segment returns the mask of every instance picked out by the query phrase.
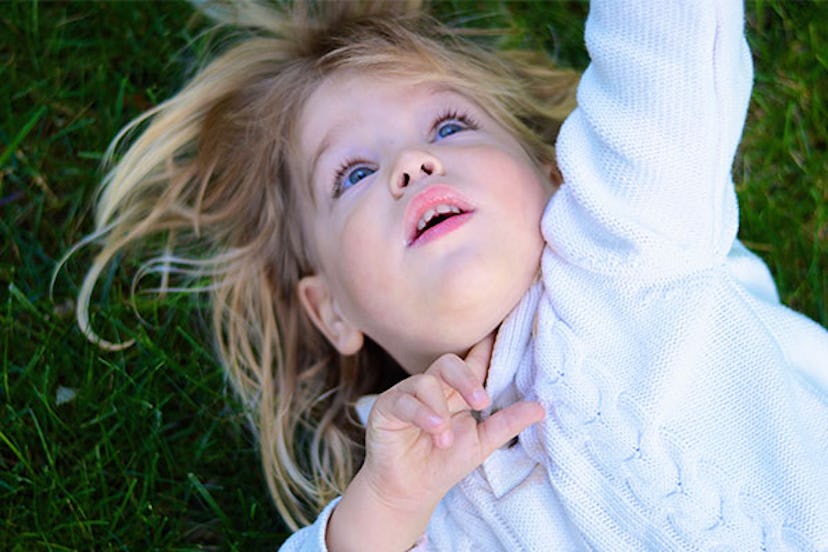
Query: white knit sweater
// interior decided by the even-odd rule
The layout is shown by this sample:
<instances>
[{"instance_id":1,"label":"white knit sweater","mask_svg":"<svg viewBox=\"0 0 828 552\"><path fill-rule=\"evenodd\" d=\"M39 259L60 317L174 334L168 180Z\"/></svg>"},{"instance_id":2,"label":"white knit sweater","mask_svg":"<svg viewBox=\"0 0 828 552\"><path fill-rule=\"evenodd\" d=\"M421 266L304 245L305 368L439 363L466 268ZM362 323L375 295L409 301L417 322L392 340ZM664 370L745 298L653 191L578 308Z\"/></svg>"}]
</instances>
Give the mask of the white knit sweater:
<instances>
[{"instance_id":1,"label":"white knit sweater","mask_svg":"<svg viewBox=\"0 0 828 552\"><path fill-rule=\"evenodd\" d=\"M432 517L422 548L437 550L828 550L828 334L820 326L780 305L764 264L735 241L739 217L730 169L745 117L752 75L751 60L743 34L743 11L739 0L593 0L585 36L592 61L578 88L579 107L565 122L557 146L564 183L547 208L541 224L547 245L542 262L542 281L532 288L499 330L487 384L496 405L507 405L519 397L541 401L549 412L545 420L523 432L517 445L497 451L446 496ZM333 503L313 525L293 535L284 550L324 550L324 531Z\"/></svg>"}]
</instances>

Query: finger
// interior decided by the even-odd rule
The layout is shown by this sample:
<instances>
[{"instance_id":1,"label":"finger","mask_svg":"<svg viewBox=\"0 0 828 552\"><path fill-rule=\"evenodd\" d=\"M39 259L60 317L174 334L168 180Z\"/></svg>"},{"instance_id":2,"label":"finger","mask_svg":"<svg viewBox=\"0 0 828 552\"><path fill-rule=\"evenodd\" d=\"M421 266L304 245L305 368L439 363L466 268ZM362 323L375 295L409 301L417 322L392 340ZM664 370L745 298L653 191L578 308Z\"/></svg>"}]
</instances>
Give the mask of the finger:
<instances>
[{"instance_id":1,"label":"finger","mask_svg":"<svg viewBox=\"0 0 828 552\"><path fill-rule=\"evenodd\" d=\"M491 453L507 443L527 427L542 420L545 415L545 411L539 403L525 401L516 403L495 413L478 426L478 437L484 458L488 457Z\"/></svg>"},{"instance_id":2,"label":"finger","mask_svg":"<svg viewBox=\"0 0 828 552\"><path fill-rule=\"evenodd\" d=\"M401 429L395 423L389 428L384 425L381 420L389 420L400 423L404 426L415 426L421 430L431 434L438 434L444 431L447 425L447 419L411 393L398 391L390 394L385 401L377 403L376 412L379 418L376 422L381 429Z\"/></svg>"},{"instance_id":3,"label":"finger","mask_svg":"<svg viewBox=\"0 0 828 552\"><path fill-rule=\"evenodd\" d=\"M482 384L485 382L488 369L492 354L495 338L495 334L491 333L484 338L479 342L473 346L467 354L464 360L476 376L477 380Z\"/></svg>"},{"instance_id":4,"label":"finger","mask_svg":"<svg viewBox=\"0 0 828 552\"><path fill-rule=\"evenodd\" d=\"M394 405L400 403L410 409L410 401L403 396L413 397L417 402L427 406L429 410L440 419L440 429L448 429L450 422L451 414L446 399L441 380L431 374L418 374L405 379L390 390L392 397L390 404ZM396 408L392 411L392 415L396 415ZM427 427L416 424L427 431ZM412 418L406 420L413 422Z\"/></svg>"},{"instance_id":5,"label":"finger","mask_svg":"<svg viewBox=\"0 0 828 552\"><path fill-rule=\"evenodd\" d=\"M406 379L407 387L414 396L425 404L438 414L447 424L450 423L451 413L447 403L444 391L443 384L440 379L430 374L419 374Z\"/></svg>"},{"instance_id":6,"label":"finger","mask_svg":"<svg viewBox=\"0 0 828 552\"><path fill-rule=\"evenodd\" d=\"M456 401L449 395L449 411L456 412L461 410L472 409L480 410L489 405L489 398L480 380L473 370L466 362L455 355L448 354L441 357L433 364L429 371L444 382L447 386L458 393L462 400Z\"/></svg>"},{"instance_id":7,"label":"finger","mask_svg":"<svg viewBox=\"0 0 828 552\"><path fill-rule=\"evenodd\" d=\"M432 436L434 446L438 448L448 448L454 443L454 436L450 423L450 416L447 410L447 405L438 381L434 378L416 378L421 381L413 382L410 392L400 391L392 402L392 411L395 418L403 423L409 424L416 427ZM434 399L440 405L436 409L426 401L426 397Z\"/></svg>"},{"instance_id":8,"label":"finger","mask_svg":"<svg viewBox=\"0 0 828 552\"><path fill-rule=\"evenodd\" d=\"M430 374L420 374L411 377L406 380L412 387L412 392L416 398L440 416L442 422L429 432L433 435L433 445L438 448L449 448L454 441L454 435L451 426L451 412L444 389L444 383L438 378Z\"/></svg>"}]
</instances>

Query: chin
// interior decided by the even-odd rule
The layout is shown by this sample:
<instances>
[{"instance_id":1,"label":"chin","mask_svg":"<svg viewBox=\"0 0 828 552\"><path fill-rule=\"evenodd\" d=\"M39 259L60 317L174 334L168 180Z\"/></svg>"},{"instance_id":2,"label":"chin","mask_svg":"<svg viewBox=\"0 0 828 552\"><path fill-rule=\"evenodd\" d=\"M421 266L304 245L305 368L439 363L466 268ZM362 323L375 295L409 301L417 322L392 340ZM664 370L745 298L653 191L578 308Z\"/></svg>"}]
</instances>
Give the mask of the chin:
<instances>
[{"instance_id":1,"label":"chin","mask_svg":"<svg viewBox=\"0 0 828 552\"><path fill-rule=\"evenodd\" d=\"M459 283L457 293L453 298L453 311L447 315L448 320L454 322L440 325L448 331L443 335L451 336L451 340L457 350L466 350L496 329L518 304L534 280L537 271L533 271L525 278L515 278L514 274L506 274L507 278L493 278L481 279L476 282L466 280ZM475 290L474 294L469 292Z\"/></svg>"}]
</instances>

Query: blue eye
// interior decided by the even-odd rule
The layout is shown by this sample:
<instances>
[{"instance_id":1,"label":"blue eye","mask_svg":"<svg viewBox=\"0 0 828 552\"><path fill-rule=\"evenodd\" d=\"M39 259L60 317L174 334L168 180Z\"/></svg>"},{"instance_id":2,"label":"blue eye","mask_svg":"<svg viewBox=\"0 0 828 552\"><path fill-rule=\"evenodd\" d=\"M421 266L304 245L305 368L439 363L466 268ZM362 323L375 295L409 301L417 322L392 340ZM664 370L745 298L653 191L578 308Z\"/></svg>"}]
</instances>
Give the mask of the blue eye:
<instances>
[{"instance_id":1,"label":"blue eye","mask_svg":"<svg viewBox=\"0 0 828 552\"><path fill-rule=\"evenodd\" d=\"M449 109L441 113L434 121L432 125L431 135L435 141L441 140L457 133L473 130L477 130L479 127L466 112L462 112L454 109Z\"/></svg>"},{"instance_id":2,"label":"blue eye","mask_svg":"<svg viewBox=\"0 0 828 552\"><path fill-rule=\"evenodd\" d=\"M334 197L338 197L339 195L365 178L376 172L376 170L368 166L359 164L360 161L350 161L343 164L336 174L334 182Z\"/></svg>"},{"instance_id":3,"label":"blue eye","mask_svg":"<svg viewBox=\"0 0 828 552\"><path fill-rule=\"evenodd\" d=\"M439 126L436 133L436 137L439 139L444 138L453 134L463 131L466 127L456 121L448 121Z\"/></svg>"},{"instance_id":4,"label":"blue eye","mask_svg":"<svg viewBox=\"0 0 828 552\"><path fill-rule=\"evenodd\" d=\"M346 187L353 185L357 183L361 180L369 176L376 171L372 169L364 166L359 166L345 175L345 181Z\"/></svg>"}]
</instances>

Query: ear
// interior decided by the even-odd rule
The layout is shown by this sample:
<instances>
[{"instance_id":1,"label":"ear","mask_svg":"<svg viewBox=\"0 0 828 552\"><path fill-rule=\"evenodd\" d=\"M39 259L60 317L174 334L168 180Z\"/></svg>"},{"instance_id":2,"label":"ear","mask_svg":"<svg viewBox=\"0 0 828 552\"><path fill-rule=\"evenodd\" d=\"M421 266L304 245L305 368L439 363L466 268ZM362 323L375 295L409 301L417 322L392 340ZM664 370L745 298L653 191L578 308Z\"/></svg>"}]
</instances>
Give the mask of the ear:
<instances>
[{"instance_id":1,"label":"ear","mask_svg":"<svg viewBox=\"0 0 828 552\"><path fill-rule=\"evenodd\" d=\"M317 275L303 277L298 284L298 292L303 308L314 324L326 337L331 344L343 355L353 355L362 348L364 341L363 333L342 316L338 307L323 276Z\"/></svg>"},{"instance_id":2,"label":"ear","mask_svg":"<svg viewBox=\"0 0 828 552\"><path fill-rule=\"evenodd\" d=\"M563 177L556 163L552 162L544 163L544 171L546 175L549 179L553 187L553 190L557 190L563 182Z\"/></svg>"}]
</instances>

